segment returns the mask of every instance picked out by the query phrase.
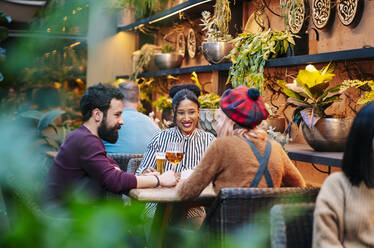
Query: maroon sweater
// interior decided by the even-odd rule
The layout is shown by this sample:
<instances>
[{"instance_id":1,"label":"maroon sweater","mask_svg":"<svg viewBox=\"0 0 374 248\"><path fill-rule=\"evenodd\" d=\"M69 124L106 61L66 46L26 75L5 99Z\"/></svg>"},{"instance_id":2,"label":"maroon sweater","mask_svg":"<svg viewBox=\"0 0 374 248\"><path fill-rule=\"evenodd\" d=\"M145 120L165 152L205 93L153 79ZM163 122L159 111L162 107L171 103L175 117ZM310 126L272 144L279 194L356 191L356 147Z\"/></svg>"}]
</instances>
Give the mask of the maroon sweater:
<instances>
[{"instance_id":1,"label":"maroon sweater","mask_svg":"<svg viewBox=\"0 0 374 248\"><path fill-rule=\"evenodd\" d=\"M121 171L117 163L112 159L108 157L101 139L91 133L86 127L82 125L67 136L59 151L49 172L47 178L47 183L46 198L50 201L61 201L64 194L69 190L83 190L95 196L101 196L108 191L114 193L125 193L137 186L137 181L135 176Z\"/></svg>"}]
</instances>

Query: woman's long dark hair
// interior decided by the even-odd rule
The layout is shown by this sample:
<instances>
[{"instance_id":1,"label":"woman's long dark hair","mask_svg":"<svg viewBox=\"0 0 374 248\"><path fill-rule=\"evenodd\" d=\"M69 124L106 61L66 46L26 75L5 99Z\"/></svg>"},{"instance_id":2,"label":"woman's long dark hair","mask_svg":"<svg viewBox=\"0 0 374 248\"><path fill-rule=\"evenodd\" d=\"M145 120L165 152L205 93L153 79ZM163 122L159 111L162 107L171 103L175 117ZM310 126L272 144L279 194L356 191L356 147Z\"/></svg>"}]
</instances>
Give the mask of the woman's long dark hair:
<instances>
[{"instance_id":1,"label":"woman's long dark hair","mask_svg":"<svg viewBox=\"0 0 374 248\"><path fill-rule=\"evenodd\" d=\"M357 114L354 120L345 146L345 150L343 159L342 170L352 184L357 186L363 181L367 187L374 188L374 169L373 148L374 126L374 102L371 102L363 107Z\"/></svg>"}]
</instances>

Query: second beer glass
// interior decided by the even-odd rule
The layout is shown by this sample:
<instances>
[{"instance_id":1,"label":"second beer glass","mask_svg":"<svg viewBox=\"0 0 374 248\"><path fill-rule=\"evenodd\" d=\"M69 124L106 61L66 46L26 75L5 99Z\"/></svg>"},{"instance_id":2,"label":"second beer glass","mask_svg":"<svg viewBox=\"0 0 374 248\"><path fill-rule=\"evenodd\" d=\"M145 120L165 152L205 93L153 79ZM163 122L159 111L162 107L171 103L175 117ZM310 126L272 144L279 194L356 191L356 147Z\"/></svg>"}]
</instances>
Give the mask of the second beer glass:
<instances>
[{"instance_id":1,"label":"second beer glass","mask_svg":"<svg viewBox=\"0 0 374 248\"><path fill-rule=\"evenodd\" d=\"M183 158L183 147L182 143L176 142L169 142L167 146L166 154L166 158L168 162L175 165L181 162Z\"/></svg>"}]
</instances>

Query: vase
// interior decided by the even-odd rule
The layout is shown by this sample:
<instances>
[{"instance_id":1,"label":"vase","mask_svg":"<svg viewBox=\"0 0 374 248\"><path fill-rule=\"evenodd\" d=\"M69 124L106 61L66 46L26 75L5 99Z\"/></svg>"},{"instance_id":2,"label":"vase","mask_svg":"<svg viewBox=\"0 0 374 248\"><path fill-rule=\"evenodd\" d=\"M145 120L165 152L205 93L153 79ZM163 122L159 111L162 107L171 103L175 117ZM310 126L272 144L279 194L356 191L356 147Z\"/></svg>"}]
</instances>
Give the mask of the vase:
<instances>
[{"instance_id":1,"label":"vase","mask_svg":"<svg viewBox=\"0 0 374 248\"><path fill-rule=\"evenodd\" d=\"M313 127L308 127L303 121L302 126L302 132L304 137L306 141L315 151L328 152L343 152L345 148L346 139L347 139L350 129L353 120L349 118L320 118L317 122Z\"/></svg>"},{"instance_id":2,"label":"vase","mask_svg":"<svg viewBox=\"0 0 374 248\"><path fill-rule=\"evenodd\" d=\"M211 133L216 136L217 136L216 130L214 128L217 121L219 117L219 110L217 109L200 109L199 120L200 127L204 130Z\"/></svg>"}]
</instances>

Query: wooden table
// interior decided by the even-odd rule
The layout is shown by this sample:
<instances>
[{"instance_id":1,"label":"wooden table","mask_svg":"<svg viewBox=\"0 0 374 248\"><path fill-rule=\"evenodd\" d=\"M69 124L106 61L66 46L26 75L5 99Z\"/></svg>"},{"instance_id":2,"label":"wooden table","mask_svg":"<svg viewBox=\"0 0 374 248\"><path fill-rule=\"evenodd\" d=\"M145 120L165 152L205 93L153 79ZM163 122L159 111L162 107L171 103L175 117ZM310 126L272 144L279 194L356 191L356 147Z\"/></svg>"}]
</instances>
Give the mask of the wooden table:
<instances>
[{"instance_id":1,"label":"wooden table","mask_svg":"<svg viewBox=\"0 0 374 248\"><path fill-rule=\"evenodd\" d=\"M341 167L343 156L343 152L318 152L313 150L309 145L305 144L298 144L293 143L285 145L285 147L291 160L306 162L311 163L314 168L319 171L325 173L329 174L331 170L331 166L334 167ZM328 165L328 170L324 171L316 167L315 164Z\"/></svg>"},{"instance_id":2,"label":"wooden table","mask_svg":"<svg viewBox=\"0 0 374 248\"><path fill-rule=\"evenodd\" d=\"M211 183L200 195L197 199L193 200L186 201L182 201L178 196L176 187L170 188L162 188L134 189L130 190L129 195L132 198L138 201L147 202L153 202L158 203L157 206L156 213L153 220L151 233L150 244L148 244L152 247L162 247L166 228L170 217L173 210L174 206L181 204L184 206L187 204L192 207L195 206L206 206L211 204L216 197L216 196Z\"/></svg>"}]
</instances>

